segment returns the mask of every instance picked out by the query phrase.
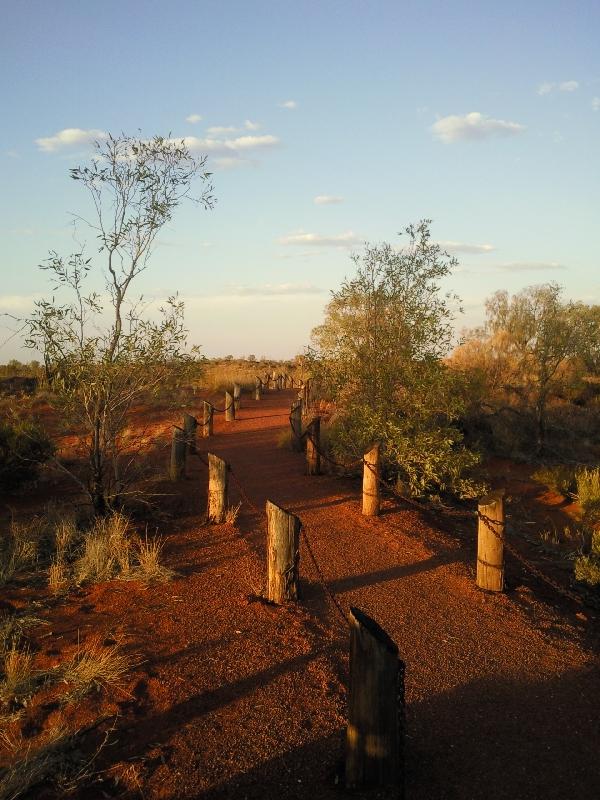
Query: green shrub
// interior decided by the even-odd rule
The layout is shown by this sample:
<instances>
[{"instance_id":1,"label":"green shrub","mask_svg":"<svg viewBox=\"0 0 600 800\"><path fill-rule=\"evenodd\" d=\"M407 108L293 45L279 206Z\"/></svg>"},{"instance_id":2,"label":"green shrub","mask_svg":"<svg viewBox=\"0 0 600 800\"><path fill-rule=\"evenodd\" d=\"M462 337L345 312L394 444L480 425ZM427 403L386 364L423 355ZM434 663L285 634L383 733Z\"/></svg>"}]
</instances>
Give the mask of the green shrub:
<instances>
[{"instance_id":1,"label":"green shrub","mask_svg":"<svg viewBox=\"0 0 600 800\"><path fill-rule=\"evenodd\" d=\"M558 465L556 466L547 466L541 467L532 474L533 479L545 485L550 489L560 494L566 498L576 493L577 487L577 483L576 476L572 468L564 465Z\"/></svg>"},{"instance_id":2,"label":"green shrub","mask_svg":"<svg viewBox=\"0 0 600 800\"><path fill-rule=\"evenodd\" d=\"M15 488L26 482L36 478L40 465L48 460L54 454L54 446L45 433L33 423L24 421L13 422L3 421L0 425L0 487L7 488Z\"/></svg>"},{"instance_id":3,"label":"green shrub","mask_svg":"<svg viewBox=\"0 0 600 800\"><path fill-rule=\"evenodd\" d=\"M592 525L600 520L600 468L582 468L576 472L577 496L581 509L582 517L585 522Z\"/></svg>"}]
</instances>

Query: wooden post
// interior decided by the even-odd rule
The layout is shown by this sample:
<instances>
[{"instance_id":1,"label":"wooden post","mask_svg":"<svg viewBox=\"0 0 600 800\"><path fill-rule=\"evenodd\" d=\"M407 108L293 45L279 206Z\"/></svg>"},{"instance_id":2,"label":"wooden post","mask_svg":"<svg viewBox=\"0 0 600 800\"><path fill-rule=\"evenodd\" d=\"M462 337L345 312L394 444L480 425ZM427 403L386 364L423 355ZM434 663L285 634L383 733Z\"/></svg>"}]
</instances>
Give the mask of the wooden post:
<instances>
[{"instance_id":1,"label":"wooden post","mask_svg":"<svg viewBox=\"0 0 600 800\"><path fill-rule=\"evenodd\" d=\"M185 475L185 471L187 444L186 435L184 431L179 429L173 429L170 463L169 476L171 481L177 481L182 479Z\"/></svg>"},{"instance_id":2,"label":"wooden post","mask_svg":"<svg viewBox=\"0 0 600 800\"><path fill-rule=\"evenodd\" d=\"M302 384L301 391L301 395L303 407L303 414L307 414L309 409L309 385L308 380Z\"/></svg>"},{"instance_id":3,"label":"wooden post","mask_svg":"<svg viewBox=\"0 0 600 800\"><path fill-rule=\"evenodd\" d=\"M261 398L261 390L262 382L260 378L257 378L255 384L255 391L254 396L255 400L260 400Z\"/></svg>"},{"instance_id":4,"label":"wooden post","mask_svg":"<svg viewBox=\"0 0 600 800\"><path fill-rule=\"evenodd\" d=\"M225 417L226 421L234 421L236 417L235 412L235 406L234 401L232 396L229 392L225 392Z\"/></svg>"},{"instance_id":5,"label":"wooden post","mask_svg":"<svg viewBox=\"0 0 600 800\"><path fill-rule=\"evenodd\" d=\"M294 601L298 599L299 556L299 544L301 521L297 516L286 511L270 501L266 501L266 508L268 529L267 534L267 553L268 565L267 600L279 604L289 601Z\"/></svg>"},{"instance_id":6,"label":"wooden post","mask_svg":"<svg viewBox=\"0 0 600 800\"><path fill-rule=\"evenodd\" d=\"M380 485L379 481L380 473L380 446L377 442L364 456L362 499L362 514L366 516L377 516L380 511Z\"/></svg>"},{"instance_id":7,"label":"wooden post","mask_svg":"<svg viewBox=\"0 0 600 800\"><path fill-rule=\"evenodd\" d=\"M310 423L307 428L306 443L306 455L307 475L320 475L320 456L319 452L320 446L320 417L315 417Z\"/></svg>"},{"instance_id":8,"label":"wooden post","mask_svg":"<svg viewBox=\"0 0 600 800\"><path fill-rule=\"evenodd\" d=\"M240 384L234 383L233 388L233 392L234 408L236 412L239 410L241 401L241 389Z\"/></svg>"},{"instance_id":9,"label":"wooden post","mask_svg":"<svg viewBox=\"0 0 600 800\"><path fill-rule=\"evenodd\" d=\"M203 401L203 417L202 434L204 438L210 437L213 433L213 407L208 401Z\"/></svg>"},{"instance_id":10,"label":"wooden post","mask_svg":"<svg viewBox=\"0 0 600 800\"><path fill-rule=\"evenodd\" d=\"M403 688L404 666L398 656L398 648L388 635L375 621L353 606L350 611L350 673L346 738L346 758L345 773L346 787L350 789L371 787L394 786L401 788L401 747L400 714L404 693Z\"/></svg>"},{"instance_id":11,"label":"wooden post","mask_svg":"<svg viewBox=\"0 0 600 800\"><path fill-rule=\"evenodd\" d=\"M196 430L198 426L198 423L195 417L187 413L184 414L183 426L186 438L189 453L192 454L196 453Z\"/></svg>"},{"instance_id":12,"label":"wooden post","mask_svg":"<svg viewBox=\"0 0 600 800\"><path fill-rule=\"evenodd\" d=\"M209 522L218 523L224 522L227 508L228 484L228 465L224 460L209 452L208 457L209 473L207 518Z\"/></svg>"},{"instance_id":13,"label":"wooden post","mask_svg":"<svg viewBox=\"0 0 600 800\"><path fill-rule=\"evenodd\" d=\"M494 592L502 592L504 585L504 537L505 533L504 496L504 491L494 491L481 499L478 504L478 536L476 584L479 588Z\"/></svg>"},{"instance_id":14,"label":"wooden post","mask_svg":"<svg viewBox=\"0 0 600 800\"><path fill-rule=\"evenodd\" d=\"M291 403L290 421L292 436L292 449L296 452L301 452L303 448L302 435L302 409L300 400L297 400Z\"/></svg>"}]
</instances>

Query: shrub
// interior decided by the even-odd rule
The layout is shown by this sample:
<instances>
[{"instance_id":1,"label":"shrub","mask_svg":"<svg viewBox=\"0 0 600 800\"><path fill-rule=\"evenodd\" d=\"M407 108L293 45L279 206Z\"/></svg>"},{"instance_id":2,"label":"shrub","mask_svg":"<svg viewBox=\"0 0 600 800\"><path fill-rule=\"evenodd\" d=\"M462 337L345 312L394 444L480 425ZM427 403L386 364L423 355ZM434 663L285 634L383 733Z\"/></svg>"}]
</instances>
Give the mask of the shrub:
<instances>
[{"instance_id":1,"label":"shrub","mask_svg":"<svg viewBox=\"0 0 600 800\"><path fill-rule=\"evenodd\" d=\"M573 469L564 465L542 467L535 471L532 476L535 480L545 485L550 489L556 492L566 498L576 492L577 485L576 476Z\"/></svg>"},{"instance_id":2,"label":"shrub","mask_svg":"<svg viewBox=\"0 0 600 800\"><path fill-rule=\"evenodd\" d=\"M582 468L576 472L577 496L581 509L582 518L588 525L592 525L600 521L600 468Z\"/></svg>"},{"instance_id":3,"label":"shrub","mask_svg":"<svg viewBox=\"0 0 600 800\"><path fill-rule=\"evenodd\" d=\"M8 582L20 571L37 563L42 542L46 535L47 531L45 520L37 517L27 523L11 522L8 533L0 542L0 586Z\"/></svg>"},{"instance_id":4,"label":"shrub","mask_svg":"<svg viewBox=\"0 0 600 800\"><path fill-rule=\"evenodd\" d=\"M54 447L50 440L44 432L32 422L22 421L11 422L3 421L0 425L0 487L13 489L28 481L36 478L41 464L45 463L54 454Z\"/></svg>"}]
</instances>

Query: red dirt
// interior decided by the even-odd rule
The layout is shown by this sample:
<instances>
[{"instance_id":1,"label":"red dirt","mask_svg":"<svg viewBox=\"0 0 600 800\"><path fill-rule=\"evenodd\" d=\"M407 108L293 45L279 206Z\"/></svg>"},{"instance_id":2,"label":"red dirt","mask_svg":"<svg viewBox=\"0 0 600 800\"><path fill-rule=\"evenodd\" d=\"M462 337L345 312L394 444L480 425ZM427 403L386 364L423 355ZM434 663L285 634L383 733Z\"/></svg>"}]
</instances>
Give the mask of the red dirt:
<instances>
[{"instance_id":1,"label":"red dirt","mask_svg":"<svg viewBox=\"0 0 600 800\"><path fill-rule=\"evenodd\" d=\"M328 585L345 610L354 604L376 619L394 639L406 664L406 797L410 800L550 800L586 800L600 796L598 698L600 694L597 620L558 599L509 563L507 594L489 596L474 587L474 530L442 531L417 512L388 501L378 519L361 517L358 483L328 476L305 477L302 456L277 447L277 436L286 426L291 392L271 393L258 402L246 398L235 424L217 417L213 439L198 439L200 452L212 451L228 460L256 511L232 482L230 502L244 501L236 525L203 526L206 499L206 466L192 458L187 478L173 489L178 496L164 499L167 512L174 503L177 516L167 527L166 561L178 574L171 582L148 587L118 581L84 590L42 613L51 624L39 632L40 658L51 660L72 652L78 639L97 633L144 658L126 691L95 700L78 713L77 724L86 725L98 714L119 713L113 734L95 762L97 783L81 792L81 798L142 797L148 800L190 798L334 799L345 795L339 782L345 714L348 637L312 566L304 542L301 551L301 603L296 607L276 608L258 600L264 581L265 547L264 502L269 498L299 515ZM21 605L32 590L13 588L8 600ZM101 735L98 730L85 736L90 751ZM45 711L44 725L57 711ZM378 792L353 796L388 797Z\"/></svg>"}]
</instances>

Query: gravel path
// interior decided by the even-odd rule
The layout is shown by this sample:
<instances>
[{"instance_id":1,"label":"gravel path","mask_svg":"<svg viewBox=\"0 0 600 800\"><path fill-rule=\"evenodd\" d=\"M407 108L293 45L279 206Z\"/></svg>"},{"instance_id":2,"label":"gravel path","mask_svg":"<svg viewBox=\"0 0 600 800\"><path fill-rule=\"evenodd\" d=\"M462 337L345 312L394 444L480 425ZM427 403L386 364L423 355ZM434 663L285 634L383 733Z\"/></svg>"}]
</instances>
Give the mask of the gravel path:
<instances>
[{"instance_id":1,"label":"gravel path","mask_svg":"<svg viewBox=\"0 0 600 800\"><path fill-rule=\"evenodd\" d=\"M327 476L305 477L303 457L276 444L286 426L291 392L267 393L260 403L246 399L239 420L230 425L218 417L214 439L199 441L200 449L226 458L254 507L244 502L236 527L200 525L206 497L206 467L196 459L182 490L181 512L187 515L169 541L169 561L180 577L139 597L124 590L120 609L114 594L96 597L96 612L121 621L132 641L144 643L147 676L134 687L135 706L121 726L117 761L143 764L139 776L145 798L328 799L346 796L339 782L344 727L348 636L302 545L301 553L302 600L298 607L277 608L260 601L265 561L264 501L269 498L300 516L328 586L345 610L354 605L375 618L395 641L406 664L406 800L551 800L589 800L600 797L599 722L600 673L594 621L579 621L570 608L551 607L513 572L511 592L498 596L481 593L474 587L474 540L437 531L414 510L402 510L389 501L378 519L361 517L358 483ZM232 502L240 494L232 483ZM378 792L359 796L388 797Z\"/></svg>"}]
</instances>

